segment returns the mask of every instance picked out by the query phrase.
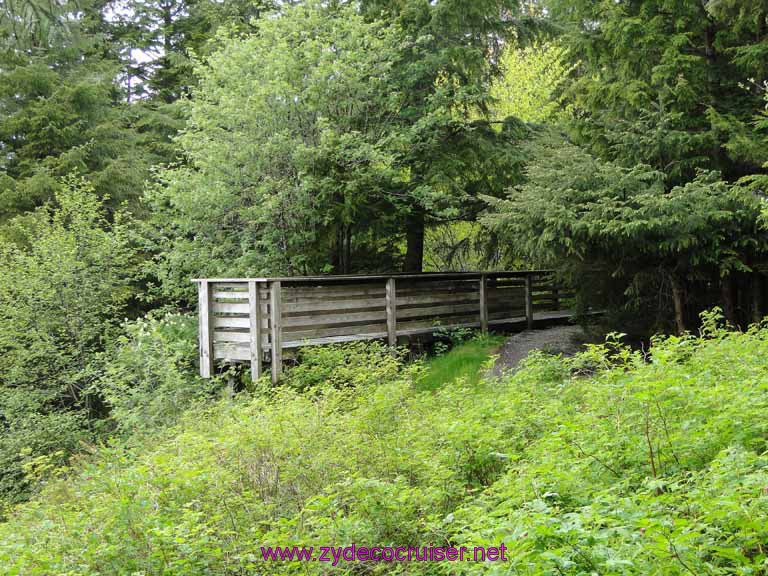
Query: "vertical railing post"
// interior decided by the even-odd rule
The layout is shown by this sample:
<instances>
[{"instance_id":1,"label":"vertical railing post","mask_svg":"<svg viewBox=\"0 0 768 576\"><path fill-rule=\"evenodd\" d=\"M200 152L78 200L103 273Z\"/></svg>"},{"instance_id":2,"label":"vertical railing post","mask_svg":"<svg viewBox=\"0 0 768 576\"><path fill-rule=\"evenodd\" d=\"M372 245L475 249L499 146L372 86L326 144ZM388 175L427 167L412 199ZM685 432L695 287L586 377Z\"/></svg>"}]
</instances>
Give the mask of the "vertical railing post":
<instances>
[{"instance_id":1,"label":"vertical railing post","mask_svg":"<svg viewBox=\"0 0 768 576\"><path fill-rule=\"evenodd\" d=\"M250 344L250 353L251 375L252 381L256 381L261 375L262 371L263 351L261 302L261 292L259 288L259 284L255 281L248 281Z\"/></svg>"},{"instance_id":2,"label":"vertical railing post","mask_svg":"<svg viewBox=\"0 0 768 576\"><path fill-rule=\"evenodd\" d=\"M482 274L479 283L479 294L480 316L480 321L481 331L484 335L488 333L488 314L487 291L487 278L485 274Z\"/></svg>"},{"instance_id":3,"label":"vertical railing post","mask_svg":"<svg viewBox=\"0 0 768 576\"><path fill-rule=\"evenodd\" d=\"M533 296L532 277L529 273L525 277L525 310L527 326L528 330L533 328Z\"/></svg>"},{"instance_id":4,"label":"vertical railing post","mask_svg":"<svg viewBox=\"0 0 768 576\"><path fill-rule=\"evenodd\" d=\"M277 384L279 380L282 370L282 324L281 301L281 281L273 281L270 285L270 316L271 338L271 375L273 384Z\"/></svg>"},{"instance_id":5,"label":"vertical railing post","mask_svg":"<svg viewBox=\"0 0 768 576\"><path fill-rule=\"evenodd\" d=\"M388 342L389 346L394 347L397 345L397 331L396 322L397 312L396 308L397 304L396 287L396 282L395 278L391 277L387 280L386 287L386 310L387 326Z\"/></svg>"},{"instance_id":6,"label":"vertical railing post","mask_svg":"<svg viewBox=\"0 0 768 576\"><path fill-rule=\"evenodd\" d=\"M214 360L212 323L210 284L208 280L202 279L198 281L199 311L199 350L200 376L204 378L211 378L213 371Z\"/></svg>"}]
</instances>

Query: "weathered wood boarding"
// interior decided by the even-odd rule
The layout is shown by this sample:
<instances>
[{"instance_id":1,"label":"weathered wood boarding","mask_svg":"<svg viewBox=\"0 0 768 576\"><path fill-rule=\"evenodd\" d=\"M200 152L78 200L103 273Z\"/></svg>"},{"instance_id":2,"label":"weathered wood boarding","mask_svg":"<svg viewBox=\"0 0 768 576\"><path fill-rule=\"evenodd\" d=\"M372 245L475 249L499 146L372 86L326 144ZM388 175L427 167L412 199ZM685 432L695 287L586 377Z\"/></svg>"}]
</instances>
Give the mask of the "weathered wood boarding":
<instances>
[{"instance_id":1,"label":"weathered wood boarding","mask_svg":"<svg viewBox=\"0 0 768 576\"><path fill-rule=\"evenodd\" d=\"M214 372L214 362L249 362L253 379L261 375L265 361L270 360L272 380L277 381L281 371L283 350L312 345L371 339L384 339L393 347L400 338L433 332L439 327L448 329L464 327L486 330L504 324L522 324L531 328L537 314L541 317L568 316L567 306L573 295L555 282L551 271L408 274L382 276L338 276L298 278L198 279L200 330L200 374L209 378Z\"/></svg>"}]
</instances>

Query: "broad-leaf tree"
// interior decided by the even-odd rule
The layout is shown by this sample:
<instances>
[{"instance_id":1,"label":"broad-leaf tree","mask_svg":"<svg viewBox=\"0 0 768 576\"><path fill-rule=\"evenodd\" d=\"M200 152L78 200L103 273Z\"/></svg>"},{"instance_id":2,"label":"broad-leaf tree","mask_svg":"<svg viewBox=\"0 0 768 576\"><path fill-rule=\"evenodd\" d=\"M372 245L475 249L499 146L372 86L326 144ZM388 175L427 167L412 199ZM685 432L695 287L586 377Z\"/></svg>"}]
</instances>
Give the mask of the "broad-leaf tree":
<instances>
[{"instance_id":1,"label":"broad-leaf tree","mask_svg":"<svg viewBox=\"0 0 768 576\"><path fill-rule=\"evenodd\" d=\"M471 55L471 63L450 52L448 43L438 55L441 63L431 62L434 37L406 35L399 23L366 17L353 6L329 6L310 2L259 23L258 32L246 38L232 37L200 67L201 80L189 105L190 123L178 141L188 162L163 173L164 184L149 194L161 220L159 238L172 238L164 247L159 273L170 286L188 287L189 274L281 272L291 274L391 269L399 264L400 242L407 237L405 269L420 269L423 255L423 227L427 214L434 218L458 218L481 207L476 195L500 190L517 175L509 142L521 132L517 123L498 129L474 114L489 99L481 80L487 78L488 54L481 46L455 47ZM448 14L432 14L427 6L426 18L448 18ZM461 79L472 72L471 86Z\"/></svg>"}]
</instances>

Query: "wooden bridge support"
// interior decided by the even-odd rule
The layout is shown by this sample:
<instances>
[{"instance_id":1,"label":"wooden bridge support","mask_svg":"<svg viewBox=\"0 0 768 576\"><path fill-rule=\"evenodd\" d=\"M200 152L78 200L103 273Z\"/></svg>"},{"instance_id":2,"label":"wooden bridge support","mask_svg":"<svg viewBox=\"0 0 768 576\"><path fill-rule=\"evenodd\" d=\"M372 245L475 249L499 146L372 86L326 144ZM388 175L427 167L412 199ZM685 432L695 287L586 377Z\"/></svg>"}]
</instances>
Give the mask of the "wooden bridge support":
<instances>
[{"instance_id":1,"label":"wooden bridge support","mask_svg":"<svg viewBox=\"0 0 768 576\"><path fill-rule=\"evenodd\" d=\"M525 276L525 289L524 293L525 303L525 307L526 325L529 330L533 328L533 289L531 276Z\"/></svg>"},{"instance_id":2,"label":"wooden bridge support","mask_svg":"<svg viewBox=\"0 0 768 576\"><path fill-rule=\"evenodd\" d=\"M198 286L199 308L199 335L198 333L199 348L200 375L204 378L210 378L213 373L214 365L212 316L210 290L211 283L205 280L201 280Z\"/></svg>"},{"instance_id":3,"label":"wooden bridge support","mask_svg":"<svg viewBox=\"0 0 768 576\"><path fill-rule=\"evenodd\" d=\"M487 289L487 275L482 274L480 278L479 285L480 323L481 331L484 335L488 333L488 312Z\"/></svg>"},{"instance_id":4,"label":"wooden bridge support","mask_svg":"<svg viewBox=\"0 0 768 576\"><path fill-rule=\"evenodd\" d=\"M397 300L396 291L396 279L392 277L387 280L386 285L386 311L387 337L389 346L394 347L397 345L397 331L396 327L397 319L397 313L396 304Z\"/></svg>"}]
</instances>

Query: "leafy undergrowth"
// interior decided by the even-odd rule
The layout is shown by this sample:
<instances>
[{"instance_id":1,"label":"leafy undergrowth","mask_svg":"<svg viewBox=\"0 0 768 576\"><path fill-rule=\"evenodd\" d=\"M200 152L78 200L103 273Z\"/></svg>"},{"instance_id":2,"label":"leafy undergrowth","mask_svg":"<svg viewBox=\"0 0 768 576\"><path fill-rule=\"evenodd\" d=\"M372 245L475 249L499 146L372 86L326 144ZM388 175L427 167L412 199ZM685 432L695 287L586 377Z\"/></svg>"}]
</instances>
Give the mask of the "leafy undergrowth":
<instances>
[{"instance_id":1,"label":"leafy undergrowth","mask_svg":"<svg viewBox=\"0 0 768 576\"><path fill-rule=\"evenodd\" d=\"M428 360L425 365L426 370L424 374L418 381L418 388L424 390L433 390L462 378L469 385L477 384L483 376L483 369L489 359L504 341L503 336L491 335L471 339L458 345L447 353L442 354Z\"/></svg>"},{"instance_id":2,"label":"leafy undergrowth","mask_svg":"<svg viewBox=\"0 0 768 576\"><path fill-rule=\"evenodd\" d=\"M725 333L710 328L705 338L676 337L654 342L651 361L614 345L593 348L570 361L536 354L510 379L470 385L460 381L426 393L413 386L422 369L403 366L382 348L353 349L345 362L346 377L329 386L286 386L267 395L195 411L184 417L168 439L149 444L134 455L112 447L81 465L78 475L50 484L36 500L22 506L0 530L0 562L4 574L306 574L331 570L330 564L316 562L276 564L260 560L261 545L480 546L506 544L507 563L341 563L332 570L341 573L473 574L478 573L618 575L766 574L766 543L768 539L768 331Z\"/></svg>"}]
</instances>

